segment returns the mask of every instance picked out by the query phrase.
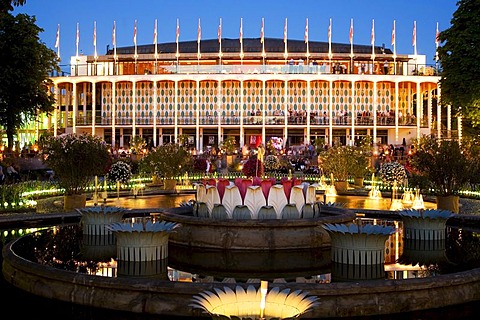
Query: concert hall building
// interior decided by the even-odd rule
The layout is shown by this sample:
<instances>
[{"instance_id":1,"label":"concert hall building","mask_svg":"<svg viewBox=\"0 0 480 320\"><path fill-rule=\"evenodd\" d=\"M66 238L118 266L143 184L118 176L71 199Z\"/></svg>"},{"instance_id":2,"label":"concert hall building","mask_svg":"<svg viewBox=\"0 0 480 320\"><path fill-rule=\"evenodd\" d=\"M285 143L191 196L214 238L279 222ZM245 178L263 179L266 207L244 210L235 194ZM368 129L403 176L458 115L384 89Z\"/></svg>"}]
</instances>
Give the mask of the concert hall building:
<instances>
[{"instance_id":1,"label":"concert hall building","mask_svg":"<svg viewBox=\"0 0 480 320\"><path fill-rule=\"evenodd\" d=\"M56 99L56 112L39 122L37 133L52 127L57 135L65 132L86 133L100 136L117 148L124 147L128 150L130 138L137 135L142 136L151 146L178 141L179 136L186 137L191 148L200 151L209 146L216 146L227 137L235 137L238 146L257 146L274 137L281 137L286 148L310 144L317 138L323 138L326 144L352 144L367 135L372 136L377 144L410 144L412 139L428 133L447 138L457 134L458 120L452 120L449 108L438 103L440 94L439 81L435 66L428 66L424 55L409 55L395 54L387 47L294 40L267 38L262 42L259 38L230 39L223 38L220 43L217 39L144 45L107 49L106 55L92 56L82 55L72 57L69 71L52 77L53 84L52 91Z\"/></svg>"}]
</instances>

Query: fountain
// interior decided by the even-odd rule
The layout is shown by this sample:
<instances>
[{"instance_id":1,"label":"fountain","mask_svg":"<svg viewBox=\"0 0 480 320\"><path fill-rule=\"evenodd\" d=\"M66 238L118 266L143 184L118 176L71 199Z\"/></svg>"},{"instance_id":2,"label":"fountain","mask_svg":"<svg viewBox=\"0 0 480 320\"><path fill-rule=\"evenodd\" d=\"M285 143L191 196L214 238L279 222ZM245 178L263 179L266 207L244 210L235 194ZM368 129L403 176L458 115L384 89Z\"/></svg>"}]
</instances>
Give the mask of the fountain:
<instances>
[{"instance_id":1,"label":"fountain","mask_svg":"<svg viewBox=\"0 0 480 320\"><path fill-rule=\"evenodd\" d=\"M404 208L403 205L402 200L397 198L398 189L397 182L398 181L394 181L393 183L392 190L391 199L391 203L390 210L392 211L396 211L400 210Z\"/></svg>"},{"instance_id":2,"label":"fountain","mask_svg":"<svg viewBox=\"0 0 480 320\"><path fill-rule=\"evenodd\" d=\"M323 227L330 235L332 239L332 260L333 264L332 277L333 280L350 281L380 279L384 277L384 265L385 259L384 255L385 247L385 243L391 233L395 233L395 228L386 226L368 224L364 225L358 225L354 223L346 224L334 224L326 223Z\"/></svg>"},{"instance_id":3,"label":"fountain","mask_svg":"<svg viewBox=\"0 0 480 320\"><path fill-rule=\"evenodd\" d=\"M246 290L239 286L235 286L235 291L228 287L224 287L224 289L214 288L214 291L207 290L193 297L191 306L201 309L208 313L214 319L291 319L296 318L309 311L319 304L317 297L309 296L305 293L300 291L292 291L289 289L280 290L277 286L268 291L268 281L261 281L259 288L255 289L253 285L249 285Z\"/></svg>"},{"instance_id":4,"label":"fountain","mask_svg":"<svg viewBox=\"0 0 480 320\"><path fill-rule=\"evenodd\" d=\"M320 303L301 316L313 318L372 316L435 308L478 300L478 287L480 283L480 271L476 271L437 275L434 279L423 278L410 281L384 279L380 281L361 280L362 284L335 281L350 275L347 269L339 269L334 265L330 268L333 252L346 252L322 226L328 225L346 225L355 219L355 215L349 210L316 202L314 206L314 213L320 213L312 218L298 217L285 219L276 217L260 218L260 209L255 219L250 208L246 205L251 218L239 220L227 217L214 217L215 202L211 211L205 206L207 217L193 216L194 206L181 206L165 210L147 210L134 212L139 216L155 212L150 219L182 224L168 235L168 266L195 274L186 282L174 280L169 269L167 277L140 278L143 272L123 272L120 267L123 260L117 259L119 263L118 274L109 277L93 276L100 273L98 265L78 258L75 244L58 238L54 241L43 234L20 238L4 247L3 275L6 280L21 289L42 296L52 297L72 303L138 313L199 318L206 315L197 308L187 308L193 298L203 292L210 296L219 290L237 292L236 288L241 287L245 292L261 283L260 279L272 281L279 292L306 292L319 299ZM75 239L83 234L80 225L61 228L43 230L53 237L64 235L65 239ZM48 259L45 266L38 262L64 252L77 260L64 263L74 269L53 268ZM373 266L377 266L383 251L372 249ZM381 273L376 268L369 271L365 268L356 268L358 272L370 272L371 280ZM322 283L330 270L333 276L333 282ZM289 203L294 212L301 214L295 203ZM418 300L426 296L431 297L419 305ZM37 258L30 262L33 248ZM216 247L204 247L205 243L216 244ZM73 227L78 228L78 234L70 232ZM391 218L390 212L385 212L383 216ZM45 256L38 250L45 247ZM109 251L111 255L111 243L107 242ZM153 267L165 270L164 265ZM267 274L274 268L274 275ZM211 279L205 283L199 279ZM264 316L268 316L266 306ZM355 269L356 265L346 268Z\"/></svg>"},{"instance_id":5,"label":"fountain","mask_svg":"<svg viewBox=\"0 0 480 320\"><path fill-rule=\"evenodd\" d=\"M372 173L372 179L371 190L369 190L368 195L370 199L381 199L382 197L382 195L378 187L375 182L375 175L376 174Z\"/></svg>"},{"instance_id":6,"label":"fountain","mask_svg":"<svg viewBox=\"0 0 480 320\"><path fill-rule=\"evenodd\" d=\"M420 194L420 190L418 189L416 189L414 198L412 204L412 209L418 210L423 209L425 209L425 205L423 200L423 196Z\"/></svg>"},{"instance_id":7,"label":"fountain","mask_svg":"<svg viewBox=\"0 0 480 320\"><path fill-rule=\"evenodd\" d=\"M325 197L333 197L337 196L337 190L336 192L335 182L333 174L331 174L330 180L330 184L328 185L327 183L325 186Z\"/></svg>"},{"instance_id":8,"label":"fountain","mask_svg":"<svg viewBox=\"0 0 480 320\"><path fill-rule=\"evenodd\" d=\"M89 207L74 209L81 214L81 220L80 222L83 227L83 233L88 235L97 236L103 236L111 234L111 230L107 227L113 223L120 222L127 211L127 209L120 207L93 206L95 207Z\"/></svg>"},{"instance_id":9,"label":"fountain","mask_svg":"<svg viewBox=\"0 0 480 320\"><path fill-rule=\"evenodd\" d=\"M402 197L402 204L406 207L411 207L413 203L415 197L413 191L410 189L406 189L403 194Z\"/></svg>"},{"instance_id":10,"label":"fountain","mask_svg":"<svg viewBox=\"0 0 480 320\"><path fill-rule=\"evenodd\" d=\"M400 211L399 214L404 222L405 226L405 230L404 235L406 239L424 240L435 241L445 239L446 225L447 219L453 216L452 212L445 210L426 210L410 209L408 210Z\"/></svg>"}]
</instances>

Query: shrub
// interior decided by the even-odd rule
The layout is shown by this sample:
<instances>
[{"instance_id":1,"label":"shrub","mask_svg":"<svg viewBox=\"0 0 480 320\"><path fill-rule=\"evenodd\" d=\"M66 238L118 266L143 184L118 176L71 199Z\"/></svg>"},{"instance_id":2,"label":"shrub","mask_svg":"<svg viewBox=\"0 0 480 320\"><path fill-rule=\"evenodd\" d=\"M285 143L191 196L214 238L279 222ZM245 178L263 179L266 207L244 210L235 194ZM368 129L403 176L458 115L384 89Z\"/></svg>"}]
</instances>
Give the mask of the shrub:
<instances>
[{"instance_id":1,"label":"shrub","mask_svg":"<svg viewBox=\"0 0 480 320\"><path fill-rule=\"evenodd\" d=\"M280 161L277 156L270 154L265 157L264 166L266 171L274 171L280 168Z\"/></svg>"},{"instance_id":2,"label":"shrub","mask_svg":"<svg viewBox=\"0 0 480 320\"><path fill-rule=\"evenodd\" d=\"M130 179L132 175L131 169L130 165L122 161L116 161L111 167L108 173L107 174L107 180L112 181L124 183L127 183Z\"/></svg>"},{"instance_id":3,"label":"shrub","mask_svg":"<svg viewBox=\"0 0 480 320\"><path fill-rule=\"evenodd\" d=\"M61 188L64 188L66 195L83 194L86 188L91 182L93 176L105 174L111 162L111 157L109 151L109 146L99 137L86 134L63 134L56 137L50 136L46 137L41 143L41 153L43 156L44 162L49 168L53 170Z\"/></svg>"},{"instance_id":4,"label":"shrub","mask_svg":"<svg viewBox=\"0 0 480 320\"><path fill-rule=\"evenodd\" d=\"M246 177L262 177L264 173L264 166L262 162L255 157L252 157L245 162L243 166L242 171Z\"/></svg>"},{"instance_id":5,"label":"shrub","mask_svg":"<svg viewBox=\"0 0 480 320\"><path fill-rule=\"evenodd\" d=\"M383 182L392 187L395 181L398 184L405 184L407 181L407 173L405 167L401 164L397 162L385 162L387 163L382 163L378 172Z\"/></svg>"},{"instance_id":6,"label":"shrub","mask_svg":"<svg viewBox=\"0 0 480 320\"><path fill-rule=\"evenodd\" d=\"M169 143L158 146L148 153L140 162L140 171L168 179L174 178L176 176L180 176L192 169L193 165L193 157L186 148L178 144Z\"/></svg>"}]
</instances>

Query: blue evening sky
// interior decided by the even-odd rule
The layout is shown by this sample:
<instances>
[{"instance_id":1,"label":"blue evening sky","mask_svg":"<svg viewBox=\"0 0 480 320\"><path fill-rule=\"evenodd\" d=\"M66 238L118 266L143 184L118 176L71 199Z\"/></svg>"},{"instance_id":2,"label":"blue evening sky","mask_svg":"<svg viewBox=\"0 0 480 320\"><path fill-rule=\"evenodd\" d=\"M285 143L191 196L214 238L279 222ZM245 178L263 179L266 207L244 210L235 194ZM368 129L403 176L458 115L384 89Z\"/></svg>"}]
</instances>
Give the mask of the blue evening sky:
<instances>
[{"instance_id":1,"label":"blue evening sky","mask_svg":"<svg viewBox=\"0 0 480 320\"><path fill-rule=\"evenodd\" d=\"M239 38L240 18L243 18L243 38L259 38L262 17L265 21L265 37L278 38L283 39L284 23L288 17L288 39L304 40L306 19L309 19L309 41L328 41L328 28L330 17L332 21L332 42L349 43L350 22L353 18L354 29L353 38L355 44L371 45L372 19L375 23L375 45L381 46L384 42L386 47L392 49L391 40L393 21L396 20L396 53L401 54L414 54L412 42L413 25L416 20L417 52L426 56L428 64L434 64L436 25L438 21L440 31L448 28L453 14L457 8L455 0L306 0L298 1L276 0L269 1L255 0L133 0L93 0L72 1L50 0L27 0L26 5L15 9L14 14L23 12L36 17L38 26L44 30L40 38L46 45L54 50L58 23L60 27L60 54L63 64L68 64L76 49L76 25L79 24L80 34L79 52L88 55L94 55L93 36L94 20L97 26L97 51L99 55L105 54L107 45L112 49L112 36L113 22L116 21L117 47L133 45L134 20L137 20L137 45L153 44L154 20L158 19L158 43L175 41L177 18L180 22L180 41L197 40L198 19L200 19L202 39L216 39L219 20L222 19L222 38Z\"/></svg>"}]
</instances>

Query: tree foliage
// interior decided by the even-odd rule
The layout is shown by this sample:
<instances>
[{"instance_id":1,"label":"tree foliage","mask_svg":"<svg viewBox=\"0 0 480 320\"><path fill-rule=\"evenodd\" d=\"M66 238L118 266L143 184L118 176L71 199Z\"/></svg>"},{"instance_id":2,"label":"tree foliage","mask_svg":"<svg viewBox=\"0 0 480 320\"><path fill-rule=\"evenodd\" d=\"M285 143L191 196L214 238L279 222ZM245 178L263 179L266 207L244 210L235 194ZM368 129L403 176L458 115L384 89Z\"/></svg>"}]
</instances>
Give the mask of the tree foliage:
<instances>
[{"instance_id":1,"label":"tree foliage","mask_svg":"<svg viewBox=\"0 0 480 320\"><path fill-rule=\"evenodd\" d=\"M451 105L453 113L465 118L466 123L476 127L480 127L480 24L480 1L476 0L459 0L457 3L457 8L451 20L451 26L439 34L439 40L441 44L438 49L438 54L441 67L441 78L440 82L441 92L441 101L442 105Z\"/></svg>"},{"instance_id":2,"label":"tree foliage","mask_svg":"<svg viewBox=\"0 0 480 320\"><path fill-rule=\"evenodd\" d=\"M415 144L415 148L411 158L411 163L413 170L413 174L425 178L428 183L428 188L432 190L435 194L440 196L457 195L459 191L466 187L471 180L477 175L478 150L477 145L473 142L465 142L460 145L458 141L452 140L438 140L432 136L422 136Z\"/></svg>"},{"instance_id":3,"label":"tree foliage","mask_svg":"<svg viewBox=\"0 0 480 320\"><path fill-rule=\"evenodd\" d=\"M26 2L26 0L0 0L0 11L4 12L9 11L13 11L14 7L16 7L24 5Z\"/></svg>"},{"instance_id":4,"label":"tree foliage","mask_svg":"<svg viewBox=\"0 0 480 320\"><path fill-rule=\"evenodd\" d=\"M106 173L111 163L111 158L109 150L110 146L106 144L104 140L99 137L86 134L79 135L73 134L64 134L56 137L50 136L42 140L41 145L41 151L45 164L54 171L54 175L59 181L59 185L64 188L67 195L82 194L90 183L93 177L102 175Z\"/></svg>"},{"instance_id":5,"label":"tree foliage","mask_svg":"<svg viewBox=\"0 0 480 320\"><path fill-rule=\"evenodd\" d=\"M31 121L40 113L53 111L54 97L48 92L48 76L51 71L58 68L58 60L54 51L50 49L39 39L39 33L44 31L35 24L36 19L25 14L12 15L4 10L0 10L0 124L5 130L7 135L8 147L12 149L14 136L18 130ZM0 4L4 5L4 1Z\"/></svg>"},{"instance_id":6,"label":"tree foliage","mask_svg":"<svg viewBox=\"0 0 480 320\"><path fill-rule=\"evenodd\" d=\"M177 144L169 143L167 144L159 145L142 158L140 162L140 170L145 173L169 179L179 176L191 171L193 167L193 157L184 146Z\"/></svg>"}]
</instances>

